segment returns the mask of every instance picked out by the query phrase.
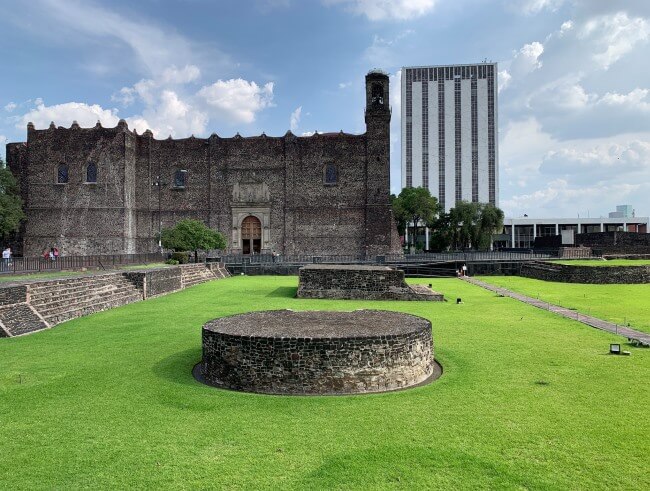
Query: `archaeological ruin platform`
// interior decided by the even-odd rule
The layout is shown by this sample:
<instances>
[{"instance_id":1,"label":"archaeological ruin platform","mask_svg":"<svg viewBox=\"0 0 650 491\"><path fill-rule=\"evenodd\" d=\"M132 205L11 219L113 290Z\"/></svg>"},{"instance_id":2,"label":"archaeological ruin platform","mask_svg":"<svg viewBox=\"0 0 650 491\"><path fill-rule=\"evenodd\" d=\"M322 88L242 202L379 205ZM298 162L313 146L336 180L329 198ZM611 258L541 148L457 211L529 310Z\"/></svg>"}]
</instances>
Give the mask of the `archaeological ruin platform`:
<instances>
[{"instance_id":1,"label":"archaeological ruin platform","mask_svg":"<svg viewBox=\"0 0 650 491\"><path fill-rule=\"evenodd\" d=\"M349 312L275 310L247 313L209 321L203 328L203 360L194 369L195 378L206 384L222 388L242 391L273 394L315 395L320 394L351 394L390 391L418 385L435 378L442 371L434 361L434 354L431 323L427 319L403 313L373 310L360 310Z\"/></svg>"},{"instance_id":2,"label":"archaeological ruin platform","mask_svg":"<svg viewBox=\"0 0 650 491\"><path fill-rule=\"evenodd\" d=\"M404 271L386 266L346 265L317 264L305 266L299 270L299 286L296 297L303 298L350 299L371 300L404 300L443 301L443 295L430 289L423 285L408 285L405 280Z\"/></svg>"}]
</instances>

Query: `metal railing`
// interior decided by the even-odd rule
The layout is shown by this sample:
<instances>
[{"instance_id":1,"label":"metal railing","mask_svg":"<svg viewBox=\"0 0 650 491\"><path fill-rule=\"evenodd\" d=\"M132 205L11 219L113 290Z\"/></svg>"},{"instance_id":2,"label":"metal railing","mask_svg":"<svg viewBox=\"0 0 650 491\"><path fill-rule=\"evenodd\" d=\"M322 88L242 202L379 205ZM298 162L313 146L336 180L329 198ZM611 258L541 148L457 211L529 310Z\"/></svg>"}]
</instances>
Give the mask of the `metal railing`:
<instances>
[{"instance_id":1,"label":"metal railing","mask_svg":"<svg viewBox=\"0 0 650 491\"><path fill-rule=\"evenodd\" d=\"M84 268L89 268L112 269L127 265L145 264L164 261L166 256L159 253L142 253L137 254L96 255L88 256L61 256L55 259L40 257L21 257L8 259L0 259L0 274L12 274L72 270L78 270Z\"/></svg>"},{"instance_id":2,"label":"metal railing","mask_svg":"<svg viewBox=\"0 0 650 491\"><path fill-rule=\"evenodd\" d=\"M528 251L524 252L480 251L427 253L411 254L390 254L373 256L355 255L284 255L260 254L252 255L211 253L207 256L228 264L270 264L274 263L285 264L308 264L317 263L330 264L361 264L410 263L443 262L448 261L464 262L483 261L515 261L557 258L557 251L544 251L540 252Z\"/></svg>"}]
</instances>

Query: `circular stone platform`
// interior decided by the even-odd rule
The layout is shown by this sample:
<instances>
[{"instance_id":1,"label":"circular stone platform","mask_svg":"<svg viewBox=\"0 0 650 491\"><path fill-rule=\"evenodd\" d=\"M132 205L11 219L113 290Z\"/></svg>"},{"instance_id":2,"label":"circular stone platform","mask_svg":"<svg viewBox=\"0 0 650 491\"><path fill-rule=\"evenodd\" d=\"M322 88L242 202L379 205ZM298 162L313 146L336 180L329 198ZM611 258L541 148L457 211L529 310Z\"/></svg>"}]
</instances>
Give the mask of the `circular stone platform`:
<instances>
[{"instance_id":1,"label":"circular stone platform","mask_svg":"<svg viewBox=\"0 0 650 491\"><path fill-rule=\"evenodd\" d=\"M391 311L360 310L349 312L277 310L254 312L209 321L203 328L203 360L195 369L195 376L204 383L226 389L275 394L348 394L390 391L420 384L440 373L439 367L434 363L431 324L427 319Z\"/></svg>"}]
</instances>

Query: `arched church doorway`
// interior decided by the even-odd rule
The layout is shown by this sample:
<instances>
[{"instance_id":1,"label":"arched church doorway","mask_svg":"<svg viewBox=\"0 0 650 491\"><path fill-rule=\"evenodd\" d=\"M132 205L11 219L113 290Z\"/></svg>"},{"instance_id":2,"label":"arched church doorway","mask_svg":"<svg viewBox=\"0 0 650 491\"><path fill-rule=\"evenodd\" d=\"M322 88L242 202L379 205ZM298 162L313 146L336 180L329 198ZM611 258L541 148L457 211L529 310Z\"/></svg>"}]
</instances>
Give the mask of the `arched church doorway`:
<instances>
[{"instance_id":1,"label":"arched church doorway","mask_svg":"<svg viewBox=\"0 0 650 491\"><path fill-rule=\"evenodd\" d=\"M262 229L260 220L254 216L247 216L243 221L241 226L242 248L242 252L247 255L252 254L259 254L261 250Z\"/></svg>"}]
</instances>

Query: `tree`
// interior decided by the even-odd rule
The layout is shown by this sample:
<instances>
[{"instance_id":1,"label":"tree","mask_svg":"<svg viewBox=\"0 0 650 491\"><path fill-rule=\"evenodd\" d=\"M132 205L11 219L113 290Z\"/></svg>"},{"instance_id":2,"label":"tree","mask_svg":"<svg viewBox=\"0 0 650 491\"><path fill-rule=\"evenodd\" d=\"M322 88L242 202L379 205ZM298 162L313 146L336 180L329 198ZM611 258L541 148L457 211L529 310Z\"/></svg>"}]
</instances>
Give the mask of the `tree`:
<instances>
[{"instance_id":1,"label":"tree","mask_svg":"<svg viewBox=\"0 0 650 491\"><path fill-rule=\"evenodd\" d=\"M212 230L199 220L186 219L178 222L174 227L165 229L161 232L161 240L163 247L177 251L194 251L195 257L195 262L198 261L198 250L224 249L226 245L225 237L220 232Z\"/></svg>"},{"instance_id":2,"label":"tree","mask_svg":"<svg viewBox=\"0 0 650 491\"><path fill-rule=\"evenodd\" d=\"M503 211L491 204L462 201L449 211L449 225L450 229L451 243L455 249L463 249L467 248L482 249L490 249L492 234L499 232L503 225L504 214Z\"/></svg>"},{"instance_id":3,"label":"tree","mask_svg":"<svg viewBox=\"0 0 650 491\"><path fill-rule=\"evenodd\" d=\"M431 195L428 189L423 187L405 188L392 201L393 212L398 223L398 229L403 232L410 224L413 228L413 232L411 235L411 245L415 245L414 238L418 236L418 232L423 225L431 223L440 215L441 209L437 199Z\"/></svg>"},{"instance_id":4,"label":"tree","mask_svg":"<svg viewBox=\"0 0 650 491\"><path fill-rule=\"evenodd\" d=\"M19 188L15 178L6 166L4 160L0 157L0 238L6 239L12 234L18 231L22 220L24 220L25 216L22 207L23 204L19 194Z\"/></svg>"}]
</instances>

